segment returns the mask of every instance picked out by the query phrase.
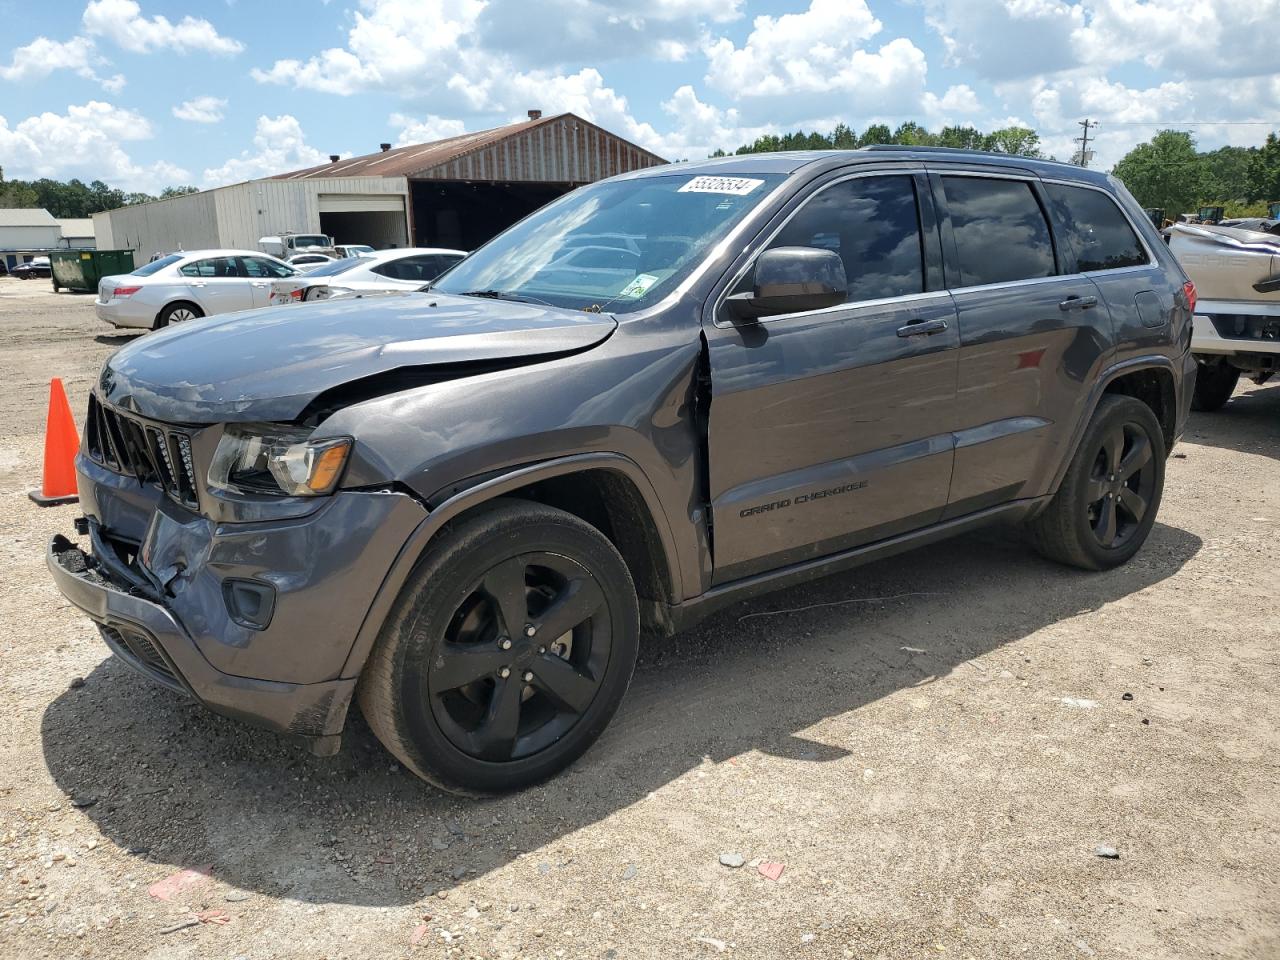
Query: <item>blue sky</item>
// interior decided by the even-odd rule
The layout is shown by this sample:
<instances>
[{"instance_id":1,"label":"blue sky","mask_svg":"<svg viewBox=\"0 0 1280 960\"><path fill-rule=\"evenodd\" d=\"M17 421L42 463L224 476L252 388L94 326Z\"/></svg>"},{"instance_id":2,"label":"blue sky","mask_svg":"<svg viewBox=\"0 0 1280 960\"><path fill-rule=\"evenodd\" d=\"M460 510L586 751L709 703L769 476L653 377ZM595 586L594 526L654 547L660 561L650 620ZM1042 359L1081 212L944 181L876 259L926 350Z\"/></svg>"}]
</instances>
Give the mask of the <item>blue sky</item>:
<instances>
[{"instance_id":1,"label":"blue sky","mask_svg":"<svg viewBox=\"0 0 1280 960\"><path fill-rule=\"evenodd\" d=\"M1036 127L1050 152L1066 159L1083 116L1099 121L1096 165L1106 167L1165 124L1190 124L1203 147L1259 143L1280 121L1280 74L1274 68L1274 34L1280 0L616 0L214 0L198 5L146 0L55 0L36 7L28 0L0 0L0 163L7 177L99 178L120 187L154 192L173 182L212 186L375 150L381 141L416 142L518 120L527 109L572 110L671 159L703 156L718 146L730 149L764 132L831 127L841 120L860 130L873 122L970 123L987 129L1016 122Z\"/></svg>"}]
</instances>

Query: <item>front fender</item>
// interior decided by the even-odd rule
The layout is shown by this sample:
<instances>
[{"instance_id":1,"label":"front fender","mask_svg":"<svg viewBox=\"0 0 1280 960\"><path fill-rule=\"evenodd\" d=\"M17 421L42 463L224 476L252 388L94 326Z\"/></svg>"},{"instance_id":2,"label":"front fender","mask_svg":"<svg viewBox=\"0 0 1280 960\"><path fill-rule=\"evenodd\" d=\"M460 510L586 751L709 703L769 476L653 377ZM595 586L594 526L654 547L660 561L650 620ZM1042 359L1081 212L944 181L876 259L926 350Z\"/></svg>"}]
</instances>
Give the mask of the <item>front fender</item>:
<instances>
[{"instance_id":1,"label":"front fender","mask_svg":"<svg viewBox=\"0 0 1280 960\"><path fill-rule=\"evenodd\" d=\"M367 614L341 674L346 679L359 674L382 627L411 572L435 535L450 520L479 505L541 480L589 470L617 471L635 485L650 512L674 583L678 585L685 583L685 572L681 564L681 553L656 490L643 470L633 461L619 454L598 452L568 456L512 470L470 485L448 497L435 506L409 537L387 573Z\"/></svg>"}]
</instances>

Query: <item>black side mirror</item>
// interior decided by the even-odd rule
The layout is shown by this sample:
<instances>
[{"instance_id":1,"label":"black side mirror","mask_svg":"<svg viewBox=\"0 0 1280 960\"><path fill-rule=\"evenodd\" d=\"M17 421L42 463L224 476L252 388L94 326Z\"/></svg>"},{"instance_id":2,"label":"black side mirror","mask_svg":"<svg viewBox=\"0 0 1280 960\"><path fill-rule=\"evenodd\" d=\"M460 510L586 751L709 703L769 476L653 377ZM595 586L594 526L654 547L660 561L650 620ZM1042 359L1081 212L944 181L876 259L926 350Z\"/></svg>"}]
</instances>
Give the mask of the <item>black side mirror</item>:
<instances>
[{"instance_id":1,"label":"black side mirror","mask_svg":"<svg viewBox=\"0 0 1280 960\"><path fill-rule=\"evenodd\" d=\"M725 301L734 322L752 322L767 316L808 311L838 305L846 300L849 288L843 262L836 252L822 248L794 246L767 250L759 256L754 266L753 292L730 295Z\"/></svg>"}]
</instances>

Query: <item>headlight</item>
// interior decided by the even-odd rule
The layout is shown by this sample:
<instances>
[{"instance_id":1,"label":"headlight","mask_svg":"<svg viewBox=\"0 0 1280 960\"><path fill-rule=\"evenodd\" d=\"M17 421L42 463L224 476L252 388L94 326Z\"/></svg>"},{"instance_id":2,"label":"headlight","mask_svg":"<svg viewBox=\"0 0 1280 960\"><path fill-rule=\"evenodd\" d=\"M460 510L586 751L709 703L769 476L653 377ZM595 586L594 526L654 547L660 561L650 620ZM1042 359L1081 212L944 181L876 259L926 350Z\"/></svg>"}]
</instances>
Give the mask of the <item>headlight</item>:
<instances>
[{"instance_id":1,"label":"headlight","mask_svg":"<svg viewBox=\"0 0 1280 960\"><path fill-rule=\"evenodd\" d=\"M311 431L269 424L229 425L225 430L215 451L208 475L209 485L216 489L240 493L259 493L296 496L316 496L331 493L339 479L352 445L351 438L310 439Z\"/></svg>"}]
</instances>

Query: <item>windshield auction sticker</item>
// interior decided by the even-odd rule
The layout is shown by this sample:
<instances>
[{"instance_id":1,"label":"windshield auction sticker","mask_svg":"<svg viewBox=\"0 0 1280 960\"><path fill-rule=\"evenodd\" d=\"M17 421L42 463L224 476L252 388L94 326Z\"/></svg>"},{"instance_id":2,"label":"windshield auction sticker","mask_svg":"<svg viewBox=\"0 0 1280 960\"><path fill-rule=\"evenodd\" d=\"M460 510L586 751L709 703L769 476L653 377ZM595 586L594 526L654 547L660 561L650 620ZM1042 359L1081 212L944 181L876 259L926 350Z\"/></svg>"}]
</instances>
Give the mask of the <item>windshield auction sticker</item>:
<instances>
[{"instance_id":1,"label":"windshield auction sticker","mask_svg":"<svg viewBox=\"0 0 1280 960\"><path fill-rule=\"evenodd\" d=\"M679 192L688 192L722 194L744 196L749 194L765 182L759 179L735 177L703 176L696 176L679 188Z\"/></svg>"},{"instance_id":2,"label":"windshield auction sticker","mask_svg":"<svg viewBox=\"0 0 1280 960\"><path fill-rule=\"evenodd\" d=\"M633 280L628 283L618 296L622 297L637 298L643 296L652 285L657 281L658 277L650 274L638 274Z\"/></svg>"}]
</instances>

